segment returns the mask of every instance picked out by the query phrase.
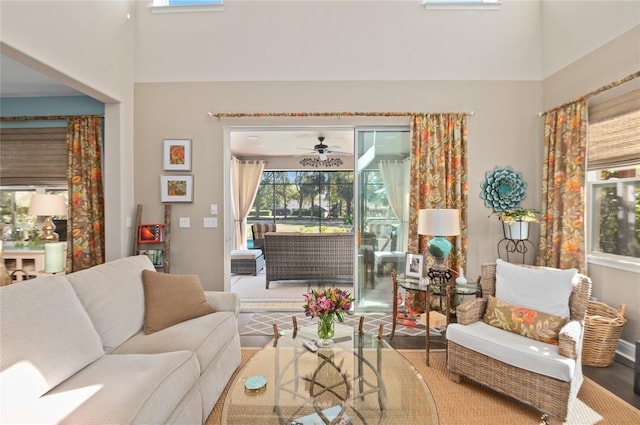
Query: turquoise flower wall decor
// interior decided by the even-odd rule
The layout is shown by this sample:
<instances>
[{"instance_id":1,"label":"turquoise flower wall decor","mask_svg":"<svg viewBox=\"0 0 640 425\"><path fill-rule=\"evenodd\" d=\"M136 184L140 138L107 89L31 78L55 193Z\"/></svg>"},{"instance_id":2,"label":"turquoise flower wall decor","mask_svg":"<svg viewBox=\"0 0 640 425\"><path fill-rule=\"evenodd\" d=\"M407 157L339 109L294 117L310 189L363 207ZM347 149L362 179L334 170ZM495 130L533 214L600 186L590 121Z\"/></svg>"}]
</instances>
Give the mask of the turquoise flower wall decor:
<instances>
[{"instance_id":1,"label":"turquoise flower wall decor","mask_svg":"<svg viewBox=\"0 0 640 425\"><path fill-rule=\"evenodd\" d=\"M494 171L490 171L486 173L486 179L481 182L482 191L480 197L485 200L485 205L497 212L503 212L518 207L520 203L526 196L525 192L527 185L522 178L522 173L516 172L510 167L503 168L497 167Z\"/></svg>"}]
</instances>

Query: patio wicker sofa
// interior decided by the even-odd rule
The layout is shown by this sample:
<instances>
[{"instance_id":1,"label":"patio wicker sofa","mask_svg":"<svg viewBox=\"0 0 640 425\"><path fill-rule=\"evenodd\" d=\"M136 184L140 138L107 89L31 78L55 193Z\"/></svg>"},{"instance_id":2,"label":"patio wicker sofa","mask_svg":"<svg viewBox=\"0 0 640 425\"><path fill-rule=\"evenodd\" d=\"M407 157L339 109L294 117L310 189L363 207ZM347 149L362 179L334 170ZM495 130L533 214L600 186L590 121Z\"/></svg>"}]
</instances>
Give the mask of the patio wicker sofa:
<instances>
[{"instance_id":1,"label":"patio wicker sofa","mask_svg":"<svg viewBox=\"0 0 640 425\"><path fill-rule=\"evenodd\" d=\"M308 233L276 232L265 234L265 251L269 253L266 262L266 289L274 281L326 280L334 282L353 283L355 250L354 245L354 233Z\"/></svg>"}]
</instances>

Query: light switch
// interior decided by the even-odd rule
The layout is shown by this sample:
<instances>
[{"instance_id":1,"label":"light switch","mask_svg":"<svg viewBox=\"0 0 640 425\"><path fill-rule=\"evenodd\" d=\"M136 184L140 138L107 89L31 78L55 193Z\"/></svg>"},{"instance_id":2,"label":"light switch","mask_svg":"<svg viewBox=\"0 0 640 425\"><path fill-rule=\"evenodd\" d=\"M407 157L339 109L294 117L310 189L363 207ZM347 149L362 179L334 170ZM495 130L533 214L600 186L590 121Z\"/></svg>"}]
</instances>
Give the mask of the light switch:
<instances>
[{"instance_id":1,"label":"light switch","mask_svg":"<svg viewBox=\"0 0 640 425\"><path fill-rule=\"evenodd\" d=\"M131 217L127 217L126 220L126 226L127 228L131 228L132 226L132 221Z\"/></svg>"},{"instance_id":2,"label":"light switch","mask_svg":"<svg viewBox=\"0 0 640 425\"><path fill-rule=\"evenodd\" d=\"M211 215L217 215L217 209L218 211L217 204L211 204L211 206L210 211Z\"/></svg>"},{"instance_id":3,"label":"light switch","mask_svg":"<svg viewBox=\"0 0 640 425\"><path fill-rule=\"evenodd\" d=\"M188 217L180 217L179 220L179 227L182 228L189 228L190 226L190 218Z\"/></svg>"},{"instance_id":4,"label":"light switch","mask_svg":"<svg viewBox=\"0 0 640 425\"><path fill-rule=\"evenodd\" d=\"M206 228L217 228L217 218L215 217L204 217L203 220L203 227Z\"/></svg>"}]
</instances>

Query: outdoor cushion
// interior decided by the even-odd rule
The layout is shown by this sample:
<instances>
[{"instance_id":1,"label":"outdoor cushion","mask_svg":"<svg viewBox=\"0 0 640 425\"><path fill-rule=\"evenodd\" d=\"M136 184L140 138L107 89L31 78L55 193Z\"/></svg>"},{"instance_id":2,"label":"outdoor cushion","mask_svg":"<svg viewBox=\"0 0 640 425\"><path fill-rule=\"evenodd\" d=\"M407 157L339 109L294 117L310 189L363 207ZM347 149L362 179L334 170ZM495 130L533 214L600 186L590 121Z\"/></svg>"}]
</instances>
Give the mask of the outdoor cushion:
<instances>
[{"instance_id":1,"label":"outdoor cushion","mask_svg":"<svg viewBox=\"0 0 640 425\"><path fill-rule=\"evenodd\" d=\"M496 290L495 294L497 298L513 305L525 307L538 311L562 317L570 317L569 300L573 287L573 279L577 273L576 269L561 270L557 269L536 267L537 268L516 265L497 259L496 264Z\"/></svg>"},{"instance_id":2,"label":"outdoor cushion","mask_svg":"<svg viewBox=\"0 0 640 425\"><path fill-rule=\"evenodd\" d=\"M231 258L234 259L248 259L252 260L257 258L262 254L261 250L257 249L253 249L251 250L232 250L231 253Z\"/></svg>"}]
</instances>

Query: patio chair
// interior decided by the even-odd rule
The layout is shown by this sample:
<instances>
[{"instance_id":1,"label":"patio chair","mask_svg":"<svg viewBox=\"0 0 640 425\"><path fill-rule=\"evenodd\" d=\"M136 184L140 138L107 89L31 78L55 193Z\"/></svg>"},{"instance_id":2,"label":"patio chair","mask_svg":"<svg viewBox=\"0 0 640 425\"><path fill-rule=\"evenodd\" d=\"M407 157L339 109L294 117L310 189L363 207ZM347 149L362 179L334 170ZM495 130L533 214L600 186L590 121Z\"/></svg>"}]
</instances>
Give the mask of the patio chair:
<instances>
[{"instance_id":1,"label":"patio chair","mask_svg":"<svg viewBox=\"0 0 640 425\"><path fill-rule=\"evenodd\" d=\"M263 254L263 258L266 259L267 255L264 248L264 234L270 232L276 232L277 226L275 223L256 223L252 225L253 241L253 248L260 249Z\"/></svg>"}]
</instances>

